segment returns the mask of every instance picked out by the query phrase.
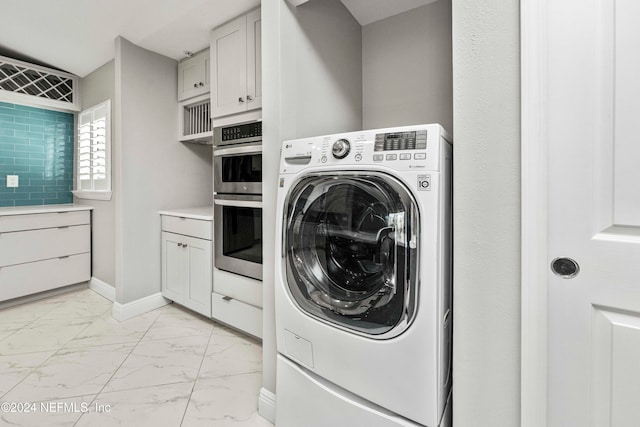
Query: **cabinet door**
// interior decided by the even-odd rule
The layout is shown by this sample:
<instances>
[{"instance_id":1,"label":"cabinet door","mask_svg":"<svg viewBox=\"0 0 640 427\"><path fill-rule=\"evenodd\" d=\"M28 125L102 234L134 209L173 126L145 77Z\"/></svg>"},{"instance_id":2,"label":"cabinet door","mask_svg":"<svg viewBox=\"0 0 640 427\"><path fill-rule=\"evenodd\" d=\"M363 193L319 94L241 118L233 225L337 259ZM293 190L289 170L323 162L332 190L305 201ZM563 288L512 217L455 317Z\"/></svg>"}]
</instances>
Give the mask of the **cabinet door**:
<instances>
[{"instance_id":1,"label":"cabinet door","mask_svg":"<svg viewBox=\"0 0 640 427\"><path fill-rule=\"evenodd\" d=\"M189 237L185 240L187 244L188 262L188 273L189 279L185 297L184 305L189 308L207 317L211 317L212 270L212 241Z\"/></svg>"},{"instance_id":2,"label":"cabinet door","mask_svg":"<svg viewBox=\"0 0 640 427\"><path fill-rule=\"evenodd\" d=\"M178 64L178 100L180 101L200 95L204 94L209 92L209 65L210 57L208 50Z\"/></svg>"},{"instance_id":3,"label":"cabinet door","mask_svg":"<svg viewBox=\"0 0 640 427\"><path fill-rule=\"evenodd\" d=\"M187 238L183 236L171 233L163 232L162 235L162 294L167 298L184 305L184 297L188 279L187 264L187 259L188 253L182 245Z\"/></svg>"},{"instance_id":4,"label":"cabinet door","mask_svg":"<svg viewBox=\"0 0 640 427\"><path fill-rule=\"evenodd\" d=\"M246 97L247 93L247 68L246 45L246 16L242 16L212 31L211 44L211 70L213 86L212 91L212 117L218 117L245 111L247 107Z\"/></svg>"},{"instance_id":5,"label":"cabinet door","mask_svg":"<svg viewBox=\"0 0 640 427\"><path fill-rule=\"evenodd\" d=\"M260 109L262 105L262 78L261 69L262 65L261 48L261 10L258 9L246 15L247 19L247 110Z\"/></svg>"}]
</instances>

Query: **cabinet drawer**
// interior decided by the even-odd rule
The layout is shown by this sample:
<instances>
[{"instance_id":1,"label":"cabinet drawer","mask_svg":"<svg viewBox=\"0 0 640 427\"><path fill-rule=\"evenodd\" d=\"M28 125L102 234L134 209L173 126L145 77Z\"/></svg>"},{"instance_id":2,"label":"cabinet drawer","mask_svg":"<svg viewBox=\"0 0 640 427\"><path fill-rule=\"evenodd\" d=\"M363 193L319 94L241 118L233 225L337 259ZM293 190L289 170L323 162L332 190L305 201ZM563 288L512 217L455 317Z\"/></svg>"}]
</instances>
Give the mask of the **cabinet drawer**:
<instances>
[{"instance_id":1,"label":"cabinet drawer","mask_svg":"<svg viewBox=\"0 0 640 427\"><path fill-rule=\"evenodd\" d=\"M90 253L85 253L62 258L58 258L0 268L0 301L3 301L60 287L90 280L90 268L91 258Z\"/></svg>"},{"instance_id":2,"label":"cabinet drawer","mask_svg":"<svg viewBox=\"0 0 640 427\"><path fill-rule=\"evenodd\" d=\"M32 214L0 216L0 233L9 232L66 226L90 224L90 211L63 211L61 212Z\"/></svg>"},{"instance_id":3,"label":"cabinet drawer","mask_svg":"<svg viewBox=\"0 0 640 427\"><path fill-rule=\"evenodd\" d=\"M162 215L162 230L175 233L199 238L208 240L212 240L212 222L210 221L200 220L188 218Z\"/></svg>"},{"instance_id":4,"label":"cabinet drawer","mask_svg":"<svg viewBox=\"0 0 640 427\"><path fill-rule=\"evenodd\" d=\"M64 256L90 252L90 225L81 225L77 226L66 226L54 228L4 233L0 233L0 267L36 261Z\"/></svg>"},{"instance_id":5,"label":"cabinet drawer","mask_svg":"<svg viewBox=\"0 0 640 427\"><path fill-rule=\"evenodd\" d=\"M214 277L214 291L219 294L225 295L231 297L236 300L261 308L263 299L263 290L262 281L221 270L216 268L213 273Z\"/></svg>"},{"instance_id":6,"label":"cabinet drawer","mask_svg":"<svg viewBox=\"0 0 640 427\"><path fill-rule=\"evenodd\" d=\"M212 318L213 318L256 337L262 338L262 309L259 308L225 296L217 293L212 293Z\"/></svg>"}]
</instances>

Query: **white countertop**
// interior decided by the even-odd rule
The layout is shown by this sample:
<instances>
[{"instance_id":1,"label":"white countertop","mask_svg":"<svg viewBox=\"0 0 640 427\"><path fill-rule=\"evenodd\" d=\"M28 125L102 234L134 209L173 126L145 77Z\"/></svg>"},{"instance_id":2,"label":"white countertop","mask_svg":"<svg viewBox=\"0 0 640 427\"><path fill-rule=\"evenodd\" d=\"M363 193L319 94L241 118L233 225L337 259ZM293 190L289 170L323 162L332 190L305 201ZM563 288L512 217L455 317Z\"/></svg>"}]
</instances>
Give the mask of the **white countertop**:
<instances>
[{"instance_id":1,"label":"white countertop","mask_svg":"<svg viewBox=\"0 0 640 427\"><path fill-rule=\"evenodd\" d=\"M182 208L177 209L163 210L159 212L160 215L164 215L180 217L203 220L209 221L213 221L213 206L206 206L202 207Z\"/></svg>"},{"instance_id":2,"label":"white countertop","mask_svg":"<svg viewBox=\"0 0 640 427\"><path fill-rule=\"evenodd\" d=\"M93 210L92 206L73 204L52 204L50 205L22 206L10 207L4 207L0 208L0 216L2 216L32 214L37 214L57 212L83 211L88 210Z\"/></svg>"}]
</instances>

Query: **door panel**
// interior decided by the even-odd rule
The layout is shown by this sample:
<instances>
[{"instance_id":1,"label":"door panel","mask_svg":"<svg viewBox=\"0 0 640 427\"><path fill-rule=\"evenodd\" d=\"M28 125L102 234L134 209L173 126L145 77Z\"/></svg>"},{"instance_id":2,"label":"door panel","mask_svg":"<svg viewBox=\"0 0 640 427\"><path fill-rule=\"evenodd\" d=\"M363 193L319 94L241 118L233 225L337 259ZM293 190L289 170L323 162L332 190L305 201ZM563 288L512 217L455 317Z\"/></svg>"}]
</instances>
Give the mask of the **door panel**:
<instances>
[{"instance_id":1,"label":"door panel","mask_svg":"<svg viewBox=\"0 0 640 427\"><path fill-rule=\"evenodd\" d=\"M212 245L211 241L193 238L186 238L188 246L188 275L189 275L187 292L185 300L185 305L195 311L208 317L211 316L212 271Z\"/></svg>"},{"instance_id":2,"label":"door panel","mask_svg":"<svg viewBox=\"0 0 640 427\"><path fill-rule=\"evenodd\" d=\"M618 426L637 425L640 413L637 397L640 393L640 299L640 174L640 147L634 126L640 116L640 59L638 55L640 6L631 0L565 0L548 2L547 112L548 158L548 263L557 257L571 257L579 263L580 271L574 279L565 279L548 270L548 426Z\"/></svg>"},{"instance_id":3,"label":"door panel","mask_svg":"<svg viewBox=\"0 0 640 427\"><path fill-rule=\"evenodd\" d=\"M593 378L594 415L591 425L598 426L605 426L609 425L620 426L630 425L629 420L636 422L640 419L640 405L638 405L638 396L640 396L640 371L636 366L640 360L640 318L637 314L611 311L600 307L594 307L593 314L593 342L592 346L594 355Z\"/></svg>"},{"instance_id":4,"label":"door panel","mask_svg":"<svg viewBox=\"0 0 640 427\"><path fill-rule=\"evenodd\" d=\"M212 32L211 49L212 78L214 85L212 96L213 107L212 112L213 117L218 117L239 112L246 111L247 79L246 32L246 17L243 16Z\"/></svg>"},{"instance_id":5,"label":"door panel","mask_svg":"<svg viewBox=\"0 0 640 427\"><path fill-rule=\"evenodd\" d=\"M262 77L261 73L262 65L261 44L262 46L261 33L261 10L259 9L247 15L247 88L248 94L254 99L248 102L247 110L261 108L262 104Z\"/></svg>"},{"instance_id":6,"label":"door panel","mask_svg":"<svg viewBox=\"0 0 640 427\"><path fill-rule=\"evenodd\" d=\"M640 109L640 60L638 54L639 43L638 20L640 16L640 2L631 0L609 0L603 2L606 15L614 18L603 25L603 31L613 35L613 40L607 37L606 43L613 46L614 55L612 65L606 68L614 70L614 79L609 78L604 82L614 86L613 106L615 115L609 115L613 119L614 179L615 188L614 199L614 221L616 225L640 226L640 193L637 178L638 161L640 157L640 145L638 141L638 120Z\"/></svg>"},{"instance_id":7,"label":"door panel","mask_svg":"<svg viewBox=\"0 0 640 427\"><path fill-rule=\"evenodd\" d=\"M162 255L163 259L162 286L163 295L172 300L179 303L184 304L185 290L188 280L186 267L187 253L185 249L181 246L186 237L184 236L163 232L162 235Z\"/></svg>"}]
</instances>

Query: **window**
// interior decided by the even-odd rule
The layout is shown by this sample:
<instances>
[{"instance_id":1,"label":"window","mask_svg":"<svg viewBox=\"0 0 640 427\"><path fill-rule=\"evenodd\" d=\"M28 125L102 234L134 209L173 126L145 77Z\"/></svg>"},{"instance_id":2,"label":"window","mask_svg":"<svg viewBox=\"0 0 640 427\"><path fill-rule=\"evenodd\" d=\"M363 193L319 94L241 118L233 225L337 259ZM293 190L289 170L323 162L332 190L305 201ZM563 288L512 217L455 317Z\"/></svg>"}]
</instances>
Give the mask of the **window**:
<instances>
[{"instance_id":1,"label":"window","mask_svg":"<svg viewBox=\"0 0 640 427\"><path fill-rule=\"evenodd\" d=\"M110 146L111 142L110 133L110 100L106 101L81 112L78 117L77 174L77 186L74 195L79 198L106 200L111 200L111 171Z\"/></svg>"}]
</instances>

